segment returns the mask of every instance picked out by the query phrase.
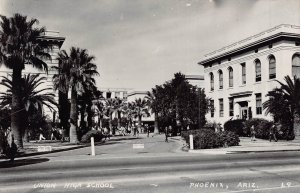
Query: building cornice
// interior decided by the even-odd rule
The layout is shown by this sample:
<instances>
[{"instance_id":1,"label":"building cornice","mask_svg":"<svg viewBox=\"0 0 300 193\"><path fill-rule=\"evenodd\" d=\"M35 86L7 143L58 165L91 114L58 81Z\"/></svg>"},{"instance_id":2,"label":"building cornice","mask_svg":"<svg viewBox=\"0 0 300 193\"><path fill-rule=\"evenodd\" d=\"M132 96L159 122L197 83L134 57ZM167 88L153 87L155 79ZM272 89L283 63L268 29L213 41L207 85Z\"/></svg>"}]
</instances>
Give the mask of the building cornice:
<instances>
[{"instance_id":1,"label":"building cornice","mask_svg":"<svg viewBox=\"0 0 300 193\"><path fill-rule=\"evenodd\" d=\"M236 55L250 50L255 48L273 43L282 39L295 39L300 40L300 26L296 26L292 25L283 24L262 32L253 36L251 36L245 39L225 47L205 55L205 56L198 64L205 66L222 59Z\"/></svg>"}]
</instances>

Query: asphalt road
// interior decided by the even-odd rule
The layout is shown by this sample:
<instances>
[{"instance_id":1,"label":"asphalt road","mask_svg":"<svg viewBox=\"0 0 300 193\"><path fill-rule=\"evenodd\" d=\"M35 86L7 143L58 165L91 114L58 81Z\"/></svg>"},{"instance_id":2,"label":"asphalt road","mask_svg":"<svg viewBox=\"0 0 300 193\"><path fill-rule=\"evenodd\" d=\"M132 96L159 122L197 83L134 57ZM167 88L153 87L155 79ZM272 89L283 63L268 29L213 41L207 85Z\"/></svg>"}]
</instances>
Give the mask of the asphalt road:
<instances>
[{"instance_id":1,"label":"asphalt road","mask_svg":"<svg viewBox=\"0 0 300 193\"><path fill-rule=\"evenodd\" d=\"M131 152L133 150L127 150L131 153L113 154L112 149L110 149L111 154L99 154L99 151L106 152L98 146L98 154L94 157L84 154L79 153L85 149L78 150L77 154L69 155L52 154L23 158L18 159L13 166L0 162L0 192L14 193L61 192L181 192L217 192L230 193L239 192L286 193L299 192L300 186L300 152L261 153L241 154L217 155L198 154L180 153L175 150L178 148L173 142L167 144L158 142L154 145L148 147L161 149L154 153L148 150L146 143L143 151L148 153ZM124 148L114 144L110 144L118 151ZM174 148L169 150L169 144ZM161 147L165 144L167 148ZM161 152L167 149L167 152Z\"/></svg>"}]
</instances>

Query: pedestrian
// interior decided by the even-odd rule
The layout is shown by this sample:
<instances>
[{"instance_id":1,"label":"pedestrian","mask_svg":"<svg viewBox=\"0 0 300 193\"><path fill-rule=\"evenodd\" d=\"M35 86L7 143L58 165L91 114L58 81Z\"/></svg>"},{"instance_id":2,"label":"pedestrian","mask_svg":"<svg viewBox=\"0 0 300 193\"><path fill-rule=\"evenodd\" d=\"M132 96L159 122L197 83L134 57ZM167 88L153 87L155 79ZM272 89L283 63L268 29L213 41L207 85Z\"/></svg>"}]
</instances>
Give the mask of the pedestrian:
<instances>
[{"instance_id":1,"label":"pedestrian","mask_svg":"<svg viewBox=\"0 0 300 193\"><path fill-rule=\"evenodd\" d=\"M57 137L57 129L55 125L53 128L52 126L51 133L51 142L54 138L54 140L57 140L56 135Z\"/></svg>"},{"instance_id":2,"label":"pedestrian","mask_svg":"<svg viewBox=\"0 0 300 193\"><path fill-rule=\"evenodd\" d=\"M168 142L168 136L169 130L168 132L168 127L166 125L165 130L165 142Z\"/></svg>"},{"instance_id":3,"label":"pedestrian","mask_svg":"<svg viewBox=\"0 0 300 193\"><path fill-rule=\"evenodd\" d=\"M255 133L256 134L254 125L252 125L250 129L251 141L256 141L255 137Z\"/></svg>"},{"instance_id":4,"label":"pedestrian","mask_svg":"<svg viewBox=\"0 0 300 193\"><path fill-rule=\"evenodd\" d=\"M147 126L149 125L146 125L147 135L147 137L149 137L150 131L149 127Z\"/></svg>"},{"instance_id":5,"label":"pedestrian","mask_svg":"<svg viewBox=\"0 0 300 193\"><path fill-rule=\"evenodd\" d=\"M276 127L275 123L270 127L269 136L269 140L271 143L272 139L273 138L275 142L277 142L276 133Z\"/></svg>"},{"instance_id":6,"label":"pedestrian","mask_svg":"<svg viewBox=\"0 0 300 193\"><path fill-rule=\"evenodd\" d=\"M43 136L42 129L43 128L39 128L39 134L40 132L39 137L39 141L47 139Z\"/></svg>"}]
</instances>

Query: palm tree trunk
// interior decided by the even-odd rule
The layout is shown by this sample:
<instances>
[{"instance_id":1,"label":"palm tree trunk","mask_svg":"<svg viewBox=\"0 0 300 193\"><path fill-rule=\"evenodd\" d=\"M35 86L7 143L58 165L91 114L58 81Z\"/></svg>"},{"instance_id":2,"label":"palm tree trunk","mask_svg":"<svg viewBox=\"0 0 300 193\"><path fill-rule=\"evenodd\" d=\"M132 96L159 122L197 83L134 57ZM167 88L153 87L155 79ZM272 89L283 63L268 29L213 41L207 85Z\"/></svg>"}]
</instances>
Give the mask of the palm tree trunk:
<instances>
[{"instance_id":1,"label":"palm tree trunk","mask_svg":"<svg viewBox=\"0 0 300 193\"><path fill-rule=\"evenodd\" d=\"M158 134L159 133L158 124L158 114L156 111L154 114L154 134Z\"/></svg>"},{"instance_id":2,"label":"palm tree trunk","mask_svg":"<svg viewBox=\"0 0 300 193\"><path fill-rule=\"evenodd\" d=\"M93 121L93 119L92 104L88 104L87 109L87 120L88 126L91 130L92 127Z\"/></svg>"},{"instance_id":3,"label":"palm tree trunk","mask_svg":"<svg viewBox=\"0 0 300 193\"><path fill-rule=\"evenodd\" d=\"M118 129L122 128L121 127L121 112L119 111L117 112L118 116Z\"/></svg>"},{"instance_id":4,"label":"palm tree trunk","mask_svg":"<svg viewBox=\"0 0 300 193\"><path fill-rule=\"evenodd\" d=\"M64 130L69 129L68 126L68 120L70 116L70 106L68 98L68 91L66 91L66 93L61 92L63 91L59 91L59 117L61 124L61 125Z\"/></svg>"},{"instance_id":5,"label":"palm tree trunk","mask_svg":"<svg viewBox=\"0 0 300 193\"><path fill-rule=\"evenodd\" d=\"M112 113L110 113L109 120L109 132L110 134L114 134L112 127Z\"/></svg>"},{"instance_id":6,"label":"palm tree trunk","mask_svg":"<svg viewBox=\"0 0 300 193\"><path fill-rule=\"evenodd\" d=\"M140 115L138 115L138 127L140 134L141 132L141 122L142 116Z\"/></svg>"},{"instance_id":7,"label":"palm tree trunk","mask_svg":"<svg viewBox=\"0 0 300 193\"><path fill-rule=\"evenodd\" d=\"M70 143L78 143L77 128L77 118L78 120L77 111L77 94L76 90L72 87L71 94L71 104L70 121Z\"/></svg>"},{"instance_id":8,"label":"palm tree trunk","mask_svg":"<svg viewBox=\"0 0 300 193\"><path fill-rule=\"evenodd\" d=\"M17 147L22 149L23 147L22 134L22 107L23 107L21 99L21 83L22 79L21 78L22 70L20 69L13 69L12 82L12 97L11 116L11 125L12 133L14 136L14 142L17 146Z\"/></svg>"},{"instance_id":9,"label":"palm tree trunk","mask_svg":"<svg viewBox=\"0 0 300 193\"><path fill-rule=\"evenodd\" d=\"M28 122L28 115L27 113L29 112L24 112L23 117L24 115L23 119L24 127L23 125L24 129L23 138L23 142L29 142L29 130L30 130Z\"/></svg>"}]
</instances>

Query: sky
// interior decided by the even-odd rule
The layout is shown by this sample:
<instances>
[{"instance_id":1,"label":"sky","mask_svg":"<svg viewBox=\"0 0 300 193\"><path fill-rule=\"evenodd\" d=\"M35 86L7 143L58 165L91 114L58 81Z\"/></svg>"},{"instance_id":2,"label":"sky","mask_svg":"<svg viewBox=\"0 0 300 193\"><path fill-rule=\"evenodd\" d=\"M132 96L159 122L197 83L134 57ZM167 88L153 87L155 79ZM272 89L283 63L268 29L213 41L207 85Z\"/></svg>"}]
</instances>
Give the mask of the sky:
<instances>
[{"instance_id":1,"label":"sky","mask_svg":"<svg viewBox=\"0 0 300 193\"><path fill-rule=\"evenodd\" d=\"M69 50L71 46L87 49L90 55L96 56L96 62L100 75L97 79L97 87L102 88L129 88L141 91L146 91L173 78L175 72L181 72L187 75L203 75L203 68L197 64L206 54L247 37L281 24L287 24L300 25L300 0L295 0L0 0L0 15L10 16L14 13L20 13L29 17L39 19L39 26L45 26L47 30L59 31L61 36L67 37L61 49Z\"/></svg>"}]
</instances>

